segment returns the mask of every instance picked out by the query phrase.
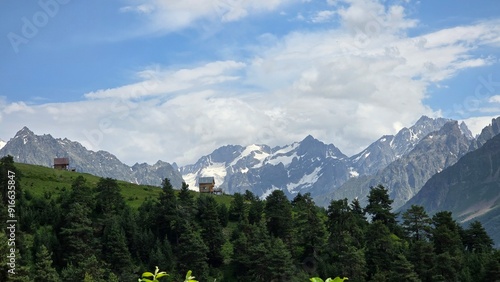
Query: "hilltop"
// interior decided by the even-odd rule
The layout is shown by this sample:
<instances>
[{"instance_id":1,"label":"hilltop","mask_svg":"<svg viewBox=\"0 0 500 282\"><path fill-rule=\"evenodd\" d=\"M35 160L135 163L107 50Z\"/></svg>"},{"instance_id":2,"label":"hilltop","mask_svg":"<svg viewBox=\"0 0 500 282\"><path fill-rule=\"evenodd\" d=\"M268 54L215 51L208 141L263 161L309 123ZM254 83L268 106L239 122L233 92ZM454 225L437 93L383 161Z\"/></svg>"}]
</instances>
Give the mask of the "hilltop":
<instances>
[{"instance_id":1,"label":"hilltop","mask_svg":"<svg viewBox=\"0 0 500 282\"><path fill-rule=\"evenodd\" d=\"M87 183L92 187L96 185L101 177L86 173L75 172L69 171L52 169L44 166L19 163L15 163L16 168L21 172L19 181L25 192L34 196L39 197L49 193L55 196L66 190L70 189L73 181L79 176L84 177ZM161 188L157 186L147 185L142 185L119 180L117 181L123 197L129 206L133 208L137 208L148 198L157 198L160 194ZM233 196L226 195L222 195L214 198L220 203L229 204ZM193 191L192 194L197 197L199 193Z\"/></svg>"}]
</instances>

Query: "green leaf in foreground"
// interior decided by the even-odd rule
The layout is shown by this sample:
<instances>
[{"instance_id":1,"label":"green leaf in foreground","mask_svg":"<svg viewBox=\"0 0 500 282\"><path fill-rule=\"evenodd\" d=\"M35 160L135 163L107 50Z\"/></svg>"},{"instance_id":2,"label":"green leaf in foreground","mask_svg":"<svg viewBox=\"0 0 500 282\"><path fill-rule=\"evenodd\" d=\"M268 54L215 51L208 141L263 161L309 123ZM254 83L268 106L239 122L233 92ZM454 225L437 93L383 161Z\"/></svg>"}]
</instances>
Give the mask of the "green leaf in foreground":
<instances>
[{"instance_id":1,"label":"green leaf in foreground","mask_svg":"<svg viewBox=\"0 0 500 282\"><path fill-rule=\"evenodd\" d=\"M328 278L324 281L324 280L318 277L309 278L311 282L342 282L349 279L346 277L341 278L339 277L335 277L334 279L330 278Z\"/></svg>"}]
</instances>

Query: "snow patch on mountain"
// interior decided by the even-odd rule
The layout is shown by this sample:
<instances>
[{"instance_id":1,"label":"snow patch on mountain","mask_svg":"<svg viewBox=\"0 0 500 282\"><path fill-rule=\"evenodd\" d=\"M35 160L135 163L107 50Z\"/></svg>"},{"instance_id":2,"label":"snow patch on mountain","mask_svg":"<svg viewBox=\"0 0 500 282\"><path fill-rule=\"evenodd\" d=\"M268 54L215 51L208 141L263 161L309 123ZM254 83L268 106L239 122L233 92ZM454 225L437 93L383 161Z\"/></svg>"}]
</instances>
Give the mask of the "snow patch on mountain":
<instances>
[{"instance_id":1,"label":"snow patch on mountain","mask_svg":"<svg viewBox=\"0 0 500 282\"><path fill-rule=\"evenodd\" d=\"M262 166L262 162L270 155L268 153L264 152L262 147L258 145L254 144L248 146L242 151L240 155L231 162L230 166L232 166L236 165L239 161L248 157L252 157L260 162L254 166L258 167Z\"/></svg>"},{"instance_id":2,"label":"snow patch on mountain","mask_svg":"<svg viewBox=\"0 0 500 282\"><path fill-rule=\"evenodd\" d=\"M355 171L353 167L350 167L349 170L350 177L358 177L359 175L360 174L356 171Z\"/></svg>"},{"instance_id":3,"label":"snow patch on mountain","mask_svg":"<svg viewBox=\"0 0 500 282\"><path fill-rule=\"evenodd\" d=\"M294 194L299 192L298 190L312 186L319 178L320 177L321 167L316 167L312 173L304 175L297 183L290 183L287 185L287 189L290 193Z\"/></svg>"},{"instance_id":4,"label":"snow patch on mountain","mask_svg":"<svg viewBox=\"0 0 500 282\"><path fill-rule=\"evenodd\" d=\"M273 184L273 186L264 192L260 197L260 199L264 200L265 199L274 191L276 190L280 190L277 186L276 188Z\"/></svg>"},{"instance_id":5,"label":"snow patch on mountain","mask_svg":"<svg viewBox=\"0 0 500 282\"><path fill-rule=\"evenodd\" d=\"M268 164L275 165L281 163L286 167L292 162L293 158L299 157L297 155L297 153L293 153L292 155L276 155L267 161Z\"/></svg>"},{"instance_id":6,"label":"snow patch on mountain","mask_svg":"<svg viewBox=\"0 0 500 282\"><path fill-rule=\"evenodd\" d=\"M184 182L190 187L187 187L191 190L196 191L200 190L197 187L197 174L195 173L188 173L190 174L186 174L182 175Z\"/></svg>"},{"instance_id":7,"label":"snow patch on mountain","mask_svg":"<svg viewBox=\"0 0 500 282\"><path fill-rule=\"evenodd\" d=\"M4 141L0 139L0 149L4 147L5 146L7 142Z\"/></svg>"}]
</instances>

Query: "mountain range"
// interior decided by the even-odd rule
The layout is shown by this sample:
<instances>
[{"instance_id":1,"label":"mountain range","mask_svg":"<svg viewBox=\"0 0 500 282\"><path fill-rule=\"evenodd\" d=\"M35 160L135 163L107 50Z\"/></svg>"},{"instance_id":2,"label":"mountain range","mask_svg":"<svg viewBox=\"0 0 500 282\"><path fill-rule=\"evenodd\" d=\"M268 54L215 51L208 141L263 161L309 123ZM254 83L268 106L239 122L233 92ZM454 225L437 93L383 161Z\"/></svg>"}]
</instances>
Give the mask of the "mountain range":
<instances>
[{"instance_id":1,"label":"mountain range","mask_svg":"<svg viewBox=\"0 0 500 282\"><path fill-rule=\"evenodd\" d=\"M398 208L414 196L431 176L439 172L457 162L463 155L469 151L471 140L469 135L463 133L456 121L449 121L438 130L425 135L413 148L382 169L372 175L368 175L355 179L351 179L335 190L328 195L324 195L323 199L338 199L359 197L360 202L364 203L367 198L370 187L382 184L388 188L391 198L394 199L393 208Z\"/></svg>"},{"instance_id":2,"label":"mountain range","mask_svg":"<svg viewBox=\"0 0 500 282\"><path fill-rule=\"evenodd\" d=\"M159 186L163 178L169 178L174 187L180 188L182 180L189 184L191 189L196 190L198 177L213 176L217 187L230 194L249 190L263 199L275 189L283 190L288 197L292 198L299 193L310 193L318 205L327 206L332 199L357 198L364 204L370 188L381 183L388 188L395 210L402 207L417 197L431 179L448 171L465 156L477 151L500 133L500 117L493 120L477 137L473 136L465 124L453 120L423 116L413 126L401 129L397 134L382 136L359 153L349 157L332 144L326 144L309 135L301 141L282 146L273 147L263 144L254 144L246 146L236 145L223 146L200 158L196 163L179 167L175 164L159 161L152 165L144 163L130 166L123 163L110 153L103 151L89 151L79 143L67 139L53 138L50 134L36 135L26 127L22 129L0 149L0 156L9 154L14 156L16 162L42 165L51 167L54 157L69 157L71 168L99 176L110 177L131 182ZM485 214L473 214L459 220L468 220Z\"/></svg>"},{"instance_id":3,"label":"mountain range","mask_svg":"<svg viewBox=\"0 0 500 282\"><path fill-rule=\"evenodd\" d=\"M79 143L67 139L53 138L50 134L40 135L36 135L26 127L24 127L0 149L0 156L12 155L16 162L40 165L50 167L52 167L54 158L69 158L70 162L70 168L75 169L76 171L88 173L102 177L109 177L134 183L159 186L164 178L169 178L175 187L181 187L182 177L177 169L168 163L160 161L153 165L143 164L136 164L131 167L121 162L117 157L110 153L105 151L99 151L95 152L87 149Z\"/></svg>"},{"instance_id":4,"label":"mountain range","mask_svg":"<svg viewBox=\"0 0 500 282\"><path fill-rule=\"evenodd\" d=\"M235 146L224 146L203 157L195 164L181 167L180 171L185 181L193 186L199 176L214 176L219 186L229 193L243 192L247 189L262 197L277 189L282 190L291 198L298 193L310 193L318 204L327 206L332 199L360 197L361 202L365 200L370 187L382 183L387 185L395 201L394 208L398 208L418 192L418 191L431 176L451 165L472 148L472 143L476 140L464 123L442 118L435 119L423 116L411 127L402 129L395 135L384 135L359 153L348 157L332 144L327 145L309 135L299 142L281 147L271 148L265 145Z\"/></svg>"}]
</instances>

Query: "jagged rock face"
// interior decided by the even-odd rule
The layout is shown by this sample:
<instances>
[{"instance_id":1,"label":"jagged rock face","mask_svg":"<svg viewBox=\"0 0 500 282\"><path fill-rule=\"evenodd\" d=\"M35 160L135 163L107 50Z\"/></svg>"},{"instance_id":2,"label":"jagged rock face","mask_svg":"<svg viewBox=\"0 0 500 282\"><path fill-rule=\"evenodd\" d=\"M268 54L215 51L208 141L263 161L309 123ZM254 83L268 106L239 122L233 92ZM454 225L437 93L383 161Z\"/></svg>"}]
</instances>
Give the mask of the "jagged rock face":
<instances>
[{"instance_id":1,"label":"jagged rock face","mask_svg":"<svg viewBox=\"0 0 500 282\"><path fill-rule=\"evenodd\" d=\"M407 202L401 209L403 211L407 209L412 205L422 205L430 215L438 211L445 210L451 211L456 219L463 223L479 220L496 243L496 247L500 246L500 211L500 161L500 135L497 134L480 148L465 155L455 164L440 172L431 177L422 188L417 195Z\"/></svg>"},{"instance_id":2,"label":"jagged rock face","mask_svg":"<svg viewBox=\"0 0 500 282\"><path fill-rule=\"evenodd\" d=\"M247 189L260 196L264 196L276 189L281 189L291 197L299 192L303 193L320 191L342 183L349 178L348 158L339 149L332 145L327 145L315 139L311 136L307 136L304 140L287 146L271 148L265 145L251 145L246 147L236 146L226 146L216 150L212 154L203 157L195 164L179 168L187 183L196 187L196 179L202 176L214 176L218 186L228 193L243 192Z\"/></svg>"},{"instance_id":3,"label":"jagged rock face","mask_svg":"<svg viewBox=\"0 0 500 282\"><path fill-rule=\"evenodd\" d=\"M365 175L373 175L395 161L410 153L426 135L443 127L449 120L440 118L432 119L424 116L413 126L409 128L404 128L395 135L384 136L373 143L360 153L349 158L333 145L327 145L309 136L300 142L281 147L271 148L264 145L251 145L246 147L236 146L225 146L216 150L211 154L203 157L195 164L179 168L184 178L192 187L197 187L196 179L201 176L214 176L218 186L228 193L243 192L247 189L260 196L264 197L274 189L282 189L290 198L299 193L310 193L320 204L327 205L322 196L330 193L348 181L355 182ZM464 130L468 131L465 125Z\"/></svg>"},{"instance_id":4,"label":"jagged rock face","mask_svg":"<svg viewBox=\"0 0 500 282\"><path fill-rule=\"evenodd\" d=\"M203 157L195 164L179 168L184 178L193 188L197 186L196 179L201 176L214 176L218 186L228 193L243 192L247 189L260 196L265 196L275 189L282 189L290 198L299 193L309 193L324 205L328 205L321 196L330 193L350 179L354 179L360 176L374 174L396 160L409 153L428 133L438 130L449 120L440 118L433 119L423 116L411 128L404 128L395 135L386 135L376 141L360 153L349 158L333 145L327 145L309 136L300 142L281 147L271 148L264 145L253 145L245 147L237 146L225 146L216 150L211 154Z\"/></svg>"},{"instance_id":5,"label":"jagged rock face","mask_svg":"<svg viewBox=\"0 0 500 282\"><path fill-rule=\"evenodd\" d=\"M367 187L375 186L381 184L388 188L391 197L394 201L393 208L397 209L417 193L429 178L436 173L457 162L464 154L468 152L470 141L466 135L462 133L457 122L453 121L447 123L439 130L431 133L426 136L408 153L390 164L385 168L374 175L366 177L361 180L351 180L347 182L338 189L332 192L327 199L341 199L345 198L352 199L358 196L362 203L365 203L369 190Z\"/></svg>"},{"instance_id":6,"label":"jagged rock face","mask_svg":"<svg viewBox=\"0 0 500 282\"><path fill-rule=\"evenodd\" d=\"M475 150L479 148L489 140L500 133L500 117L496 117L498 118L492 119L492 123L484 128L483 129L478 137L472 142L470 150Z\"/></svg>"},{"instance_id":7,"label":"jagged rock face","mask_svg":"<svg viewBox=\"0 0 500 282\"><path fill-rule=\"evenodd\" d=\"M88 150L78 142L74 142L67 139L59 139L54 138L50 135L36 135L25 126L0 150L0 156L12 155L17 162L53 167L53 159L57 157L68 157L70 160L70 168L76 169L76 171L88 173L103 177L109 177L117 179L136 183L159 186L165 177L170 178L171 182L174 187L181 187L182 178L179 172L173 169L171 165L163 162L159 162L152 166L146 164L130 167L120 161L113 155L105 151L98 151L96 152Z\"/></svg>"},{"instance_id":8,"label":"jagged rock face","mask_svg":"<svg viewBox=\"0 0 500 282\"><path fill-rule=\"evenodd\" d=\"M181 175L178 170L168 163L158 160L154 165L150 165L146 163L139 164L137 163L131 167L132 173L133 178L134 176L134 182L137 183L157 186L161 185L162 181L167 177L174 188L181 188L183 180Z\"/></svg>"},{"instance_id":9,"label":"jagged rock face","mask_svg":"<svg viewBox=\"0 0 500 282\"><path fill-rule=\"evenodd\" d=\"M443 125L452 120L441 118L433 119L423 115L415 124L409 128L403 128L395 135L385 135L373 143L360 153L355 155L351 158L353 170L357 172L360 175L371 175L386 167L388 165L394 161L410 152L420 141L424 137L431 132L439 130ZM464 129L472 136L472 135L464 123L463 125Z\"/></svg>"}]
</instances>

